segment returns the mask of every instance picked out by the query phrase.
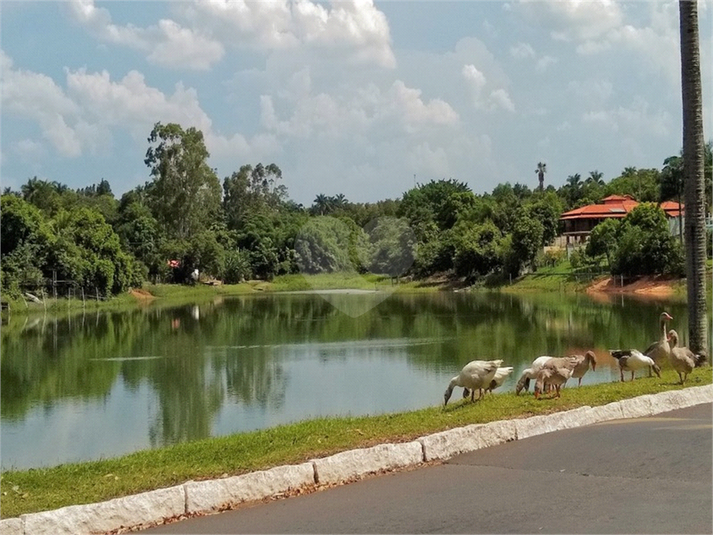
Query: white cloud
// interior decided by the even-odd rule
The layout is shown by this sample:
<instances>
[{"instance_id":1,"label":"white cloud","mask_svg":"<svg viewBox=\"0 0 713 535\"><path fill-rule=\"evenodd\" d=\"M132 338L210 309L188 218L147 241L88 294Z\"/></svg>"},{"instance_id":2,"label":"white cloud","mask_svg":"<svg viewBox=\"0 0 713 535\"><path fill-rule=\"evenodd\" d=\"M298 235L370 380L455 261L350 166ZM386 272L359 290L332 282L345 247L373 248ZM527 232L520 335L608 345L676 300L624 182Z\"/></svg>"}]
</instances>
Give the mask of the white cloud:
<instances>
[{"instance_id":1,"label":"white cloud","mask_svg":"<svg viewBox=\"0 0 713 535\"><path fill-rule=\"evenodd\" d=\"M557 59L551 56L545 55L537 60L536 64L536 68L538 72L542 72L546 71L549 66L557 63L558 61Z\"/></svg>"},{"instance_id":2,"label":"white cloud","mask_svg":"<svg viewBox=\"0 0 713 535\"><path fill-rule=\"evenodd\" d=\"M287 119L280 119L275 109L275 101L272 95L261 95L261 124L269 130L283 136L305 138L316 136L325 136L333 139L340 138L348 139L355 134L363 134L374 128L398 129L407 133L414 133L436 126L453 126L458 120L458 115L449 104L440 99L423 101L420 90L407 87L402 81L396 80L387 91L383 91L372 83L349 94L339 96L323 93L308 96L293 104Z\"/></svg>"},{"instance_id":3,"label":"white cloud","mask_svg":"<svg viewBox=\"0 0 713 535\"><path fill-rule=\"evenodd\" d=\"M526 43L519 42L515 45L511 46L510 51L511 55L515 58L520 59L526 59L535 57L535 52L532 46Z\"/></svg>"},{"instance_id":4,"label":"white cloud","mask_svg":"<svg viewBox=\"0 0 713 535\"><path fill-rule=\"evenodd\" d=\"M494 106L504 109L510 112L515 112L515 107L507 91L501 88L493 91L490 96L490 100Z\"/></svg>"},{"instance_id":5,"label":"white cloud","mask_svg":"<svg viewBox=\"0 0 713 535\"><path fill-rule=\"evenodd\" d=\"M621 26L623 18L623 13L619 4L614 0L551 0L547 1L537 0L521 0L519 7L530 16L534 18L546 28L550 28L550 34L555 40L570 41L585 41L596 40L611 30Z\"/></svg>"},{"instance_id":6,"label":"white cloud","mask_svg":"<svg viewBox=\"0 0 713 535\"><path fill-rule=\"evenodd\" d=\"M155 122L177 123L186 128L193 126L203 131L208 149L218 155L236 152L241 155L252 154L263 155L280 151L273 135L258 135L251 139L238 134L227 137L214 131L211 120L201 107L195 90L176 83L173 94L166 94L155 88L147 85L143 75L136 71L131 71L123 78L117 81L112 80L108 72L89 73L84 69L74 71L66 70L66 91L46 75L14 69L12 60L0 51L3 82L2 101L3 109L17 116L27 118L38 123L44 137L60 155L75 158L86 152L99 153L107 151L112 143L112 133L116 128L130 132L137 141L143 142ZM17 148L25 152L29 150L38 151L39 147L30 140L25 140Z\"/></svg>"},{"instance_id":7,"label":"white cloud","mask_svg":"<svg viewBox=\"0 0 713 535\"><path fill-rule=\"evenodd\" d=\"M670 134L674 127L675 120L668 113L658 110L652 110L648 102L637 96L629 106L618 106L606 109L585 112L582 116L582 121L590 125L600 127L610 131L620 133L626 138L634 139L646 136L662 137Z\"/></svg>"},{"instance_id":8,"label":"white cloud","mask_svg":"<svg viewBox=\"0 0 713 535\"><path fill-rule=\"evenodd\" d=\"M391 46L390 30L385 15L375 7L372 0L334 0L329 7L307 0L279 0L270 2L238 0L209 0L196 2L183 8L185 16L190 18L196 26L204 28L227 46L246 47L268 52L276 50L292 49L303 46L315 49L323 55L336 56L351 62L373 64L388 68L394 68L396 63Z\"/></svg>"},{"instance_id":9,"label":"white cloud","mask_svg":"<svg viewBox=\"0 0 713 535\"><path fill-rule=\"evenodd\" d=\"M147 53L147 60L152 63L173 68L186 68L198 70L205 70L223 57L224 49L220 43L194 30L182 27L176 22L169 20L160 20L157 25L146 28L140 28L133 25L119 26L112 23L111 15L107 9L95 7L94 0L72 0L69 7L77 20L92 32L94 36L105 42L124 46Z\"/></svg>"},{"instance_id":10,"label":"white cloud","mask_svg":"<svg viewBox=\"0 0 713 535\"><path fill-rule=\"evenodd\" d=\"M483 73L477 69L474 65L470 64L468 65L464 65L461 71L462 75L466 80L469 84L469 85L476 94L479 94L482 89L486 83L486 79Z\"/></svg>"},{"instance_id":11,"label":"white cloud","mask_svg":"<svg viewBox=\"0 0 713 535\"><path fill-rule=\"evenodd\" d=\"M3 109L18 116L30 118L38 123L42 131L42 136L53 145L59 153L65 156L74 157L81 154L81 142L76 133L66 122L75 122L80 113L79 107L65 95L62 89L48 76L37 73L15 69L12 60L5 53L0 51L3 83L2 98Z\"/></svg>"}]
</instances>

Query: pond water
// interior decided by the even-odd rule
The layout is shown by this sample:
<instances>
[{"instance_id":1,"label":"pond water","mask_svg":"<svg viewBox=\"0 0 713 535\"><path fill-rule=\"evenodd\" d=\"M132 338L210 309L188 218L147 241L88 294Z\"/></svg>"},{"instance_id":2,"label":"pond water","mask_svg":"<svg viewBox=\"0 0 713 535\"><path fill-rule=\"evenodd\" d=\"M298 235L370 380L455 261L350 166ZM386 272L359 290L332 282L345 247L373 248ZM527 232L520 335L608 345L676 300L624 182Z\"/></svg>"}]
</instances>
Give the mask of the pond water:
<instances>
[{"instance_id":1,"label":"pond water","mask_svg":"<svg viewBox=\"0 0 713 535\"><path fill-rule=\"evenodd\" d=\"M658 316L664 308L675 317L673 325L684 337L687 330L686 303L630 300L619 296L610 301L558 294L517 296L498 293L393 294L376 306L371 295L345 293L327 298L312 293L248 296L172 308L153 306L122 312L96 312L65 317L13 318L2 328L0 454L3 469L36 467L111 457L147 448L268 427L320 416L371 415L417 409L441 404L448 381L470 360L500 358L516 370L500 390L511 391L521 372L536 356L581 353L592 348L600 358L598 369L585 375L584 384L618 380L618 371L606 350L613 348L644 348L658 337Z\"/></svg>"}]
</instances>

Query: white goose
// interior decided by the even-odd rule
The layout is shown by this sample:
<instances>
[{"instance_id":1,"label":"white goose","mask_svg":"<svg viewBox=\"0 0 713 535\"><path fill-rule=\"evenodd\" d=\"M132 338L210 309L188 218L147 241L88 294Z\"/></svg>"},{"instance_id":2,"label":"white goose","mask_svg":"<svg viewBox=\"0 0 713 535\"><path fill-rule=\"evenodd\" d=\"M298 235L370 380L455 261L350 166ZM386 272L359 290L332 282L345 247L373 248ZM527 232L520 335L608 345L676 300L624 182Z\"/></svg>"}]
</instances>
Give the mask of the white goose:
<instances>
[{"instance_id":1,"label":"white goose","mask_svg":"<svg viewBox=\"0 0 713 535\"><path fill-rule=\"evenodd\" d=\"M629 350L609 350L609 353L618 360L620 371L620 379L624 383L624 371L631 371L631 380L633 381L636 369L648 368L650 377L652 370L660 379L660 367L656 364L652 358L635 349Z\"/></svg>"},{"instance_id":2,"label":"white goose","mask_svg":"<svg viewBox=\"0 0 713 535\"><path fill-rule=\"evenodd\" d=\"M526 368L522 373L516 385L516 394L518 395L523 390L528 391L531 380L536 379L538 373L541 368L547 361L554 357L548 356L540 356L533 361L529 368Z\"/></svg>"},{"instance_id":3,"label":"white goose","mask_svg":"<svg viewBox=\"0 0 713 535\"><path fill-rule=\"evenodd\" d=\"M496 388L500 387L509 375L514 371L514 367L499 367L496 372L487 390L491 392Z\"/></svg>"},{"instance_id":4,"label":"white goose","mask_svg":"<svg viewBox=\"0 0 713 535\"><path fill-rule=\"evenodd\" d=\"M474 394L476 389L480 391L479 400L482 396L482 389L488 388L495 375L497 370L503 362L503 360L494 360L490 361L476 360L466 364L458 375L452 378L444 394L444 407L448 402L456 385L464 388L464 397L471 393L471 401L475 401Z\"/></svg>"}]
</instances>

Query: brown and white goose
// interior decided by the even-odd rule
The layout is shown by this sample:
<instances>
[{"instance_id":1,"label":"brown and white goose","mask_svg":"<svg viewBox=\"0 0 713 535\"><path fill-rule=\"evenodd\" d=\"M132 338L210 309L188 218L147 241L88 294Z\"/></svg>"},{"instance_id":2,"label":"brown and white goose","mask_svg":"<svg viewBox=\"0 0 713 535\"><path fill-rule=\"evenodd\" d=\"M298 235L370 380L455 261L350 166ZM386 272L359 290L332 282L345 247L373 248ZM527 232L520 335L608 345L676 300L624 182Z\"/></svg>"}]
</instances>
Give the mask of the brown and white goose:
<instances>
[{"instance_id":1,"label":"brown and white goose","mask_svg":"<svg viewBox=\"0 0 713 535\"><path fill-rule=\"evenodd\" d=\"M555 397L559 399L561 386L571 377L577 362L576 357L562 357L558 358L552 358L546 362L544 364L537 374L537 376L534 390L536 399L539 399L540 393L543 392L548 385L554 386L556 393Z\"/></svg>"},{"instance_id":2,"label":"brown and white goose","mask_svg":"<svg viewBox=\"0 0 713 535\"><path fill-rule=\"evenodd\" d=\"M692 372L693 368L701 366L705 362L706 358L704 354L695 354L688 348L684 346L680 347L678 345L679 338L677 332L673 329L668 332L668 338L670 342L671 348L669 360L673 368L678 374L682 385L683 385L688 375Z\"/></svg>"},{"instance_id":3,"label":"brown and white goose","mask_svg":"<svg viewBox=\"0 0 713 535\"><path fill-rule=\"evenodd\" d=\"M645 355L653 359L656 364L660 366L670 355L670 345L668 339L667 325L669 321L673 320L672 316L665 312L661 312L659 320L659 325L661 336L659 340L651 344L643 353Z\"/></svg>"},{"instance_id":4,"label":"brown and white goose","mask_svg":"<svg viewBox=\"0 0 713 535\"><path fill-rule=\"evenodd\" d=\"M452 378L444 394L444 405L447 405L455 386L464 387L464 398L470 393L471 397L471 401L475 401L474 396L476 389L480 392L479 400L482 396L482 390L488 388L495 375L497 370L502 364L504 360L494 360L490 361L476 360L466 364L458 375Z\"/></svg>"},{"instance_id":5,"label":"brown and white goose","mask_svg":"<svg viewBox=\"0 0 713 535\"><path fill-rule=\"evenodd\" d=\"M631 380L633 381L635 375L635 371L642 368L649 368L649 377L651 377L653 371L660 379L660 367L656 364L652 358L635 349L629 350L609 350L611 355L618 360L620 371L620 379L624 383L624 371L631 371Z\"/></svg>"},{"instance_id":6,"label":"brown and white goose","mask_svg":"<svg viewBox=\"0 0 713 535\"><path fill-rule=\"evenodd\" d=\"M516 385L515 391L517 396L524 389L525 391L529 391L529 387L531 380L536 379L537 374L544 364L553 357L545 355L546 356L541 356L535 359L530 366L523 371Z\"/></svg>"},{"instance_id":7,"label":"brown and white goose","mask_svg":"<svg viewBox=\"0 0 713 535\"><path fill-rule=\"evenodd\" d=\"M581 386L582 379L591 366L592 371L595 371L597 362L596 356L594 352L590 350L585 353L585 355L574 355L572 356L578 360L576 364L571 377L578 379L578 386Z\"/></svg>"}]
</instances>

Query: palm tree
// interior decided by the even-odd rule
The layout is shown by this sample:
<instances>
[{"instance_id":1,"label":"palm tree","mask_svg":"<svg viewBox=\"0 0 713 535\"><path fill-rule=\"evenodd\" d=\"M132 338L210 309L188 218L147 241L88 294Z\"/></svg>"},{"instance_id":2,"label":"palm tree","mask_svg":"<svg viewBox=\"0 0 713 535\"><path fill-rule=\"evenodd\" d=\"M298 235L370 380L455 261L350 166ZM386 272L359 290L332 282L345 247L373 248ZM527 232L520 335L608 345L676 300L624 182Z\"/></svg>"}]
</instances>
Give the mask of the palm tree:
<instances>
[{"instance_id":1,"label":"palm tree","mask_svg":"<svg viewBox=\"0 0 713 535\"><path fill-rule=\"evenodd\" d=\"M538 175L539 183L539 187L540 191L543 191L544 187L544 175L545 175L547 171L546 167L546 163L540 162L538 162L536 171L535 171Z\"/></svg>"},{"instance_id":2,"label":"palm tree","mask_svg":"<svg viewBox=\"0 0 713 535\"><path fill-rule=\"evenodd\" d=\"M689 346L693 352L708 351L706 307L706 282L705 273L706 251L704 171L704 145L702 107L702 89L700 67L697 0L679 0L681 69L683 126L684 187L685 209L686 267L689 326Z\"/></svg>"},{"instance_id":3,"label":"palm tree","mask_svg":"<svg viewBox=\"0 0 713 535\"><path fill-rule=\"evenodd\" d=\"M586 183L591 184L593 183L599 185L604 185L603 174L597 170L593 170L595 171L590 171L589 176L586 180Z\"/></svg>"}]
</instances>

